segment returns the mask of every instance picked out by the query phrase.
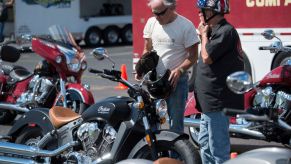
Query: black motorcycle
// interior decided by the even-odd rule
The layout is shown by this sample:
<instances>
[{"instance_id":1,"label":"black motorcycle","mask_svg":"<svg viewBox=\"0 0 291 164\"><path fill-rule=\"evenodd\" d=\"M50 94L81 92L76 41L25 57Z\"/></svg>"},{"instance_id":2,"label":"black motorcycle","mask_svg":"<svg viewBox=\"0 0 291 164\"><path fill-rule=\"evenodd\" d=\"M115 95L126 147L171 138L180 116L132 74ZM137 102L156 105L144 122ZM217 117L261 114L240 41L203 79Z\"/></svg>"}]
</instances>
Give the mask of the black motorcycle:
<instances>
[{"instance_id":1,"label":"black motorcycle","mask_svg":"<svg viewBox=\"0 0 291 164\"><path fill-rule=\"evenodd\" d=\"M36 162L41 163L60 163L64 162L71 163L115 163L124 159L131 158L139 158L155 160L161 157L171 157L182 161L187 164L201 163L200 157L198 152L188 139L188 135L167 130L160 129L160 125L166 122L167 105L164 99L160 99L152 98L149 92L143 88L142 84L148 83L148 86L153 86L153 82L149 81L150 73L146 74L140 85L133 85L121 77L121 72L114 69L113 63L113 69L109 70L104 69L103 71L92 69L89 70L90 72L107 79L121 83L128 87L128 91L129 97L118 96L104 99L91 106L81 115L71 111L70 109L56 106L49 110L44 108L31 110L23 115L14 125L9 133L7 139L16 143L4 142L0 142L0 162L13 162L18 161L21 163ZM110 59L107 54L105 49L101 48L96 48L91 53L99 60L106 58Z\"/></svg>"}]
</instances>

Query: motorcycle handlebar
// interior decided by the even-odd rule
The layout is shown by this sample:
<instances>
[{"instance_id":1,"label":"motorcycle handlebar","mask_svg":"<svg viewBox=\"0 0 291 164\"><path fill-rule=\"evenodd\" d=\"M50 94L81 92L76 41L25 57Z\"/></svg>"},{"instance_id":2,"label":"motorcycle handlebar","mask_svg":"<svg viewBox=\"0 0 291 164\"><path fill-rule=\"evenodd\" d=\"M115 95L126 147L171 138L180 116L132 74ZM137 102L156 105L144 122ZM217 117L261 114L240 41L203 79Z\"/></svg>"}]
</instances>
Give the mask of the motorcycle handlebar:
<instances>
[{"instance_id":1,"label":"motorcycle handlebar","mask_svg":"<svg viewBox=\"0 0 291 164\"><path fill-rule=\"evenodd\" d=\"M267 46L261 46L260 45L259 50L278 50L278 49L273 47Z\"/></svg>"},{"instance_id":2,"label":"motorcycle handlebar","mask_svg":"<svg viewBox=\"0 0 291 164\"><path fill-rule=\"evenodd\" d=\"M113 81L119 82L136 91L137 91L135 87L130 83L126 80L121 78L121 72L116 70L109 70L105 69L102 71L91 68L89 68L89 72L92 73L98 74L102 77L110 80Z\"/></svg>"},{"instance_id":3,"label":"motorcycle handlebar","mask_svg":"<svg viewBox=\"0 0 291 164\"><path fill-rule=\"evenodd\" d=\"M95 74L103 73L103 71L98 70L90 68L89 69L88 71L91 73L97 73Z\"/></svg>"},{"instance_id":4,"label":"motorcycle handlebar","mask_svg":"<svg viewBox=\"0 0 291 164\"><path fill-rule=\"evenodd\" d=\"M260 116L248 113L244 110L236 109L228 108L226 108L222 111L226 114L224 115L234 116L232 115L237 115L238 118L244 118L248 120L257 121L268 121L269 119L270 118L266 115L264 115Z\"/></svg>"},{"instance_id":5,"label":"motorcycle handlebar","mask_svg":"<svg viewBox=\"0 0 291 164\"><path fill-rule=\"evenodd\" d=\"M243 110L230 108L224 108L223 111L225 114L226 115L231 116L239 114L245 114L247 113Z\"/></svg>"}]
</instances>

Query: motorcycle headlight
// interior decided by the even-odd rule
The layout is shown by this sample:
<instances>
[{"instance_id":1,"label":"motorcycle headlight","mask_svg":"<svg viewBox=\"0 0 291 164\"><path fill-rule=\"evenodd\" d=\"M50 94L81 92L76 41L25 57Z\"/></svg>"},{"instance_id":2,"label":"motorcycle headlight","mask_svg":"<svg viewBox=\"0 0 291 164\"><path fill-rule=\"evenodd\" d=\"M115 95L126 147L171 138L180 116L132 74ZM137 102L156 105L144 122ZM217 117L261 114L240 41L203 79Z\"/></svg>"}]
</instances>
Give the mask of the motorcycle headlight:
<instances>
[{"instance_id":1,"label":"motorcycle headlight","mask_svg":"<svg viewBox=\"0 0 291 164\"><path fill-rule=\"evenodd\" d=\"M74 72L78 72L80 70L81 66L81 65L80 61L76 58L72 59L67 65L69 70L70 70Z\"/></svg>"},{"instance_id":2,"label":"motorcycle headlight","mask_svg":"<svg viewBox=\"0 0 291 164\"><path fill-rule=\"evenodd\" d=\"M160 119L161 124L165 123L166 122L167 110L167 104L165 100L163 99L159 99L155 101L155 104L156 112Z\"/></svg>"}]
</instances>

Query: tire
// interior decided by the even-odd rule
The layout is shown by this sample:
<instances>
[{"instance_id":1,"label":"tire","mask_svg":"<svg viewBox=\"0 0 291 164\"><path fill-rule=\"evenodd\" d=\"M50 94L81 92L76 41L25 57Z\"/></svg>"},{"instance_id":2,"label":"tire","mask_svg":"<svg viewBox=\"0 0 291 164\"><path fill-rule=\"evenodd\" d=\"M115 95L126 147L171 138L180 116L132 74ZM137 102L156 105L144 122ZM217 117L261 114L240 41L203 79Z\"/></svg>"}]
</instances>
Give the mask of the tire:
<instances>
[{"instance_id":1,"label":"tire","mask_svg":"<svg viewBox=\"0 0 291 164\"><path fill-rule=\"evenodd\" d=\"M190 127L188 128L190 137L196 149L197 147L199 150L200 146L198 141L199 131L200 133L200 128ZM196 115L192 115L189 117L195 119L199 119L201 118L201 114L197 114Z\"/></svg>"},{"instance_id":2,"label":"tire","mask_svg":"<svg viewBox=\"0 0 291 164\"><path fill-rule=\"evenodd\" d=\"M124 27L122 29L120 34L121 38L123 44L127 45L131 45L133 40L132 31L132 24L129 24Z\"/></svg>"},{"instance_id":3,"label":"tire","mask_svg":"<svg viewBox=\"0 0 291 164\"><path fill-rule=\"evenodd\" d=\"M12 123L17 115L16 112L12 111L6 111L2 110L4 111L0 111L0 123L1 125L8 124Z\"/></svg>"},{"instance_id":4,"label":"tire","mask_svg":"<svg viewBox=\"0 0 291 164\"><path fill-rule=\"evenodd\" d=\"M14 143L26 145L28 146L37 147L37 143L38 143L45 134L44 135L40 127L25 127L19 134L16 139ZM57 140L53 140L49 142L43 147L41 147L41 149L50 150L54 150L58 147ZM56 158L52 157L48 157L44 159L47 161L51 161L48 163L60 163ZM35 148L37 149L39 148Z\"/></svg>"},{"instance_id":5,"label":"tire","mask_svg":"<svg viewBox=\"0 0 291 164\"><path fill-rule=\"evenodd\" d=\"M249 59L245 53L244 51L244 72L245 70L248 74L249 73L250 76L252 76L252 70L251 65Z\"/></svg>"},{"instance_id":6,"label":"tire","mask_svg":"<svg viewBox=\"0 0 291 164\"><path fill-rule=\"evenodd\" d=\"M92 47L96 47L100 45L101 43L102 38L101 31L98 27L90 27L87 31L85 35L85 40L84 40L86 45Z\"/></svg>"},{"instance_id":7,"label":"tire","mask_svg":"<svg viewBox=\"0 0 291 164\"><path fill-rule=\"evenodd\" d=\"M120 31L118 27L116 26L108 26L108 27L104 29L103 34L104 44L112 46L110 45L116 45L119 41L120 36L119 35Z\"/></svg>"},{"instance_id":8,"label":"tire","mask_svg":"<svg viewBox=\"0 0 291 164\"><path fill-rule=\"evenodd\" d=\"M18 136L15 141L15 143L20 144L22 144L30 146L36 146L37 142L45 135L41 133L43 132L42 131L39 127L35 127L31 128L27 127L23 129Z\"/></svg>"},{"instance_id":9,"label":"tire","mask_svg":"<svg viewBox=\"0 0 291 164\"><path fill-rule=\"evenodd\" d=\"M187 70L189 74L188 76L189 76L188 80L189 92L193 92L194 90L195 80L196 74L196 70L197 64L195 64L192 66Z\"/></svg>"},{"instance_id":10,"label":"tire","mask_svg":"<svg viewBox=\"0 0 291 164\"><path fill-rule=\"evenodd\" d=\"M286 64L288 60L291 60L291 52L278 52L278 54L276 54L276 56L272 64L271 70L272 70L277 67L282 65Z\"/></svg>"},{"instance_id":11,"label":"tire","mask_svg":"<svg viewBox=\"0 0 291 164\"><path fill-rule=\"evenodd\" d=\"M168 141L157 141L156 143L157 151L159 155L159 157L157 158L166 157L174 158L181 161L186 164L197 164L201 163L201 159L198 150L195 150L194 146L191 144L189 140L178 140L174 142ZM134 158L152 160L151 153L150 149L148 145L143 146L138 152L134 154L130 153L130 156L127 158Z\"/></svg>"}]
</instances>

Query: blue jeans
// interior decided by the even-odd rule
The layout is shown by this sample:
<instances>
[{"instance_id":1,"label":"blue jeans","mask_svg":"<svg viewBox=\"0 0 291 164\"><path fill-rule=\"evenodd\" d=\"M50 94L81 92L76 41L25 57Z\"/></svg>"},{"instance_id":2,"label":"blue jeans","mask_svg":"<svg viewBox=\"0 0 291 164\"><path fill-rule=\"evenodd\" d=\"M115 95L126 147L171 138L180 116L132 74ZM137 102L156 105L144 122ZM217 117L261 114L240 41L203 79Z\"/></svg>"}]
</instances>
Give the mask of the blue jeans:
<instances>
[{"instance_id":1,"label":"blue jeans","mask_svg":"<svg viewBox=\"0 0 291 164\"><path fill-rule=\"evenodd\" d=\"M0 22L0 42L3 42L4 40L4 35L3 34L5 22Z\"/></svg>"},{"instance_id":2,"label":"blue jeans","mask_svg":"<svg viewBox=\"0 0 291 164\"><path fill-rule=\"evenodd\" d=\"M180 78L178 82L175 90L173 90L169 97L168 97L166 101L167 101L168 110L169 120L170 129L174 131L181 132L183 133L184 131L184 114L186 103L186 102L188 95L188 76L187 74L183 74Z\"/></svg>"},{"instance_id":3,"label":"blue jeans","mask_svg":"<svg viewBox=\"0 0 291 164\"><path fill-rule=\"evenodd\" d=\"M200 131L198 141L200 145L201 149L201 156L203 164L220 164L226 161L230 158L230 148L229 127L229 117L225 116L223 112L206 112L208 113L203 113L201 116Z\"/></svg>"}]
</instances>

